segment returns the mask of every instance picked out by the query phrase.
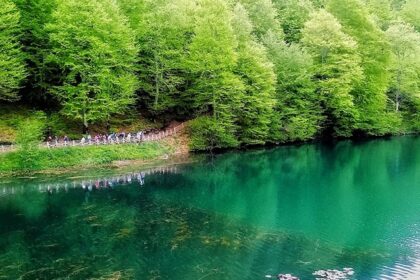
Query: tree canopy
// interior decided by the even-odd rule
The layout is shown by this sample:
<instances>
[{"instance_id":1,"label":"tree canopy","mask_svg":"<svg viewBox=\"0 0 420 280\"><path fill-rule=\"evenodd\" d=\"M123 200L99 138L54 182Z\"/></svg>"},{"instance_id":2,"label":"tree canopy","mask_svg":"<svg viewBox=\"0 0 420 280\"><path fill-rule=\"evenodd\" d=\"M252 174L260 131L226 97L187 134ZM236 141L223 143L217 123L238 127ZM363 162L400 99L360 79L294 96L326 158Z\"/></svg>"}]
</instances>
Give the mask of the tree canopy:
<instances>
[{"instance_id":1,"label":"tree canopy","mask_svg":"<svg viewBox=\"0 0 420 280\"><path fill-rule=\"evenodd\" d=\"M46 27L50 35L51 53L47 59L63 73L60 83L51 87L51 91L62 101L62 113L72 118L82 120L86 129L89 123L102 120L107 120L112 114L124 111L134 102L134 93L137 87L137 79L134 73L137 51L133 32L129 27L126 19L114 1L69 0L59 3L52 16L52 20Z\"/></svg>"},{"instance_id":2,"label":"tree canopy","mask_svg":"<svg viewBox=\"0 0 420 280\"><path fill-rule=\"evenodd\" d=\"M0 0L0 78L0 100L13 101L19 99L18 92L22 82L26 75L26 71L24 63L24 55L19 41L21 34L21 29L19 24L20 20L20 14L14 3L8 0Z\"/></svg>"},{"instance_id":3,"label":"tree canopy","mask_svg":"<svg viewBox=\"0 0 420 280\"><path fill-rule=\"evenodd\" d=\"M0 0L0 100L22 104L78 122L87 130L91 124L106 123L118 115L123 119L127 110L148 119L166 124L174 120L188 122L192 149L200 150L292 141L306 141L319 136L346 137L357 135L380 135L420 131L419 78L420 74L419 21L419 0L118 0Z\"/></svg>"}]
</instances>

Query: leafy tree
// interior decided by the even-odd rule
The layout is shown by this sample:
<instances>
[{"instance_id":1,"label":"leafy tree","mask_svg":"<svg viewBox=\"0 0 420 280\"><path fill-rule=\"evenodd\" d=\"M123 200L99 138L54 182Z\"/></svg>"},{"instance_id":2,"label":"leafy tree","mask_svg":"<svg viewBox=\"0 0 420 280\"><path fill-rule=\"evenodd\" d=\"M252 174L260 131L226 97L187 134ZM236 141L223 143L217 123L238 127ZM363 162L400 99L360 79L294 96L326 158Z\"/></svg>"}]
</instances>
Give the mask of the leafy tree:
<instances>
[{"instance_id":1,"label":"leafy tree","mask_svg":"<svg viewBox=\"0 0 420 280\"><path fill-rule=\"evenodd\" d=\"M314 9L312 2L309 0L274 0L275 7L277 8L279 16L279 20L283 29L284 34L284 40L288 43L299 42L301 38L301 29L303 29L305 23L309 18L310 14Z\"/></svg>"},{"instance_id":2,"label":"leafy tree","mask_svg":"<svg viewBox=\"0 0 420 280\"><path fill-rule=\"evenodd\" d=\"M314 138L318 131L322 118L322 113L318 96L315 91L315 85L312 79L313 64L311 56L299 46L295 44L288 45L277 39L274 35L265 37L265 45L269 46L269 56L275 66L275 72L277 76L276 95L277 101L274 114L271 125L271 136L273 141L278 141L282 142L289 141L303 141Z\"/></svg>"},{"instance_id":3,"label":"leafy tree","mask_svg":"<svg viewBox=\"0 0 420 280\"><path fill-rule=\"evenodd\" d=\"M405 4L406 0L391 0L391 6L393 10L399 11L401 10L403 5Z\"/></svg>"},{"instance_id":4,"label":"leafy tree","mask_svg":"<svg viewBox=\"0 0 420 280\"><path fill-rule=\"evenodd\" d=\"M420 104L420 84L419 80L420 70L420 34L416 32L412 26L404 23L397 23L390 26L386 33L389 42L393 51L393 62L391 70L393 77L393 81L391 85L391 96L394 101L396 113L400 111L402 105L402 101L406 100L410 104Z\"/></svg>"},{"instance_id":5,"label":"leafy tree","mask_svg":"<svg viewBox=\"0 0 420 280\"><path fill-rule=\"evenodd\" d=\"M314 7L319 9L321 8L325 8L325 7L328 2L328 0L311 0L312 4L313 2Z\"/></svg>"},{"instance_id":6,"label":"leafy tree","mask_svg":"<svg viewBox=\"0 0 420 280\"><path fill-rule=\"evenodd\" d=\"M20 16L19 12L13 2L6 0L0 0L0 78L0 100L13 101L19 99L18 94L22 82L26 75L24 60L24 55L21 49L21 46L19 42L20 30L19 24Z\"/></svg>"},{"instance_id":7,"label":"leafy tree","mask_svg":"<svg viewBox=\"0 0 420 280\"><path fill-rule=\"evenodd\" d=\"M210 120L221 127L217 129L224 132L224 136L216 139L223 140L223 143L212 142L212 147L229 146L234 146L238 145L236 132L238 128L236 124L237 119L235 112L241 109L241 100L244 89L244 85L240 78L233 73L237 62L237 55L235 50L237 45L233 30L230 23L231 13L227 4L221 0L200 0L199 4L194 31L195 34L189 47L189 67L194 77L192 86L187 92L186 100L190 99L195 112L203 114L210 114L213 118L204 120L207 124ZM206 126L201 128L206 130Z\"/></svg>"},{"instance_id":8,"label":"leafy tree","mask_svg":"<svg viewBox=\"0 0 420 280\"><path fill-rule=\"evenodd\" d=\"M189 134L191 135L190 144L190 149L193 151L211 151L215 149L218 149L237 146L239 144L237 138L229 131L228 131L226 126L218 124L220 123L211 116L200 116L190 122L189 127Z\"/></svg>"},{"instance_id":9,"label":"leafy tree","mask_svg":"<svg viewBox=\"0 0 420 280\"><path fill-rule=\"evenodd\" d=\"M84 130L87 130L89 123L100 121L107 121L112 114L121 113L134 101L134 93L137 87L137 79L133 73L136 59L137 51L133 34L115 2L111 0L92 1L88 0L71 0L60 2L52 17L52 22L46 26L50 36L50 42L52 46L52 50L49 61L56 64L62 73L61 84L52 89L52 93L58 97L62 104L62 113L72 119L83 121Z\"/></svg>"},{"instance_id":10,"label":"leafy tree","mask_svg":"<svg viewBox=\"0 0 420 280\"><path fill-rule=\"evenodd\" d=\"M254 26L254 33L260 40L268 32L275 33L279 38L283 38L283 34L280 23L278 19L278 13L276 8L271 0L239 0L244 6L249 13L250 18Z\"/></svg>"},{"instance_id":11,"label":"leafy tree","mask_svg":"<svg viewBox=\"0 0 420 280\"><path fill-rule=\"evenodd\" d=\"M386 92L388 88L390 80L390 75L387 70L390 65L390 48L386 41L385 35L375 24L368 13L365 5L358 0L329 0L328 9L339 21L343 27L343 31L353 37L357 44L357 50L362 60L361 64L363 68L364 78L352 92L355 97L354 101L360 113L358 128L368 134L382 134L390 132L393 129L392 120L395 117L387 112L387 99Z\"/></svg>"},{"instance_id":12,"label":"leafy tree","mask_svg":"<svg viewBox=\"0 0 420 280\"><path fill-rule=\"evenodd\" d=\"M31 117L27 118L19 123L18 128L18 133L16 138L16 142L19 148L18 153L18 162L20 169L24 171L28 171L32 170L39 164L38 159L39 149L39 145L42 139L45 126L46 117L43 112L34 112Z\"/></svg>"},{"instance_id":13,"label":"leafy tree","mask_svg":"<svg viewBox=\"0 0 420 280\"><path fill-rule=\"evenodd\" d=\"M238 112L238 123L240 127L239 132L241 142L248 144L264 143L268 138L271 119L275 102L274 97L276 80L273 66L267 57L265 48L260 44L255 41L252 35L253 27L246 10L239 2L234 9L234 14L232 22L235 34L238 41L238 46L237 50L238 58L237 65L235 72L241 79L244 84L244 93L241 100L242 104L241 108Z\"/></svg>"},{"instance_id":14,"label":"leafy tree","mask_svg":"<svg viewBox=\"0 0 420 280\"><path fill-rule=\"evenodd\" d=\"M140 50L139 55L139 61L138 74L140 78L140 87L139 96L141 105L151 112L155 115L165 113L184 113L181 95L183 91L185 91L188 80L188 70L185 66L186 54L185 50L191 40L194 23L194 15L196 11L196 2L191 0L155 1L140 0L142 1L124 0L120 0L120 4L128 16L132 27L135 32Z\"/></svg>"},{"instance_id":15,"label":"leafy tree","mask_svg":"<svg viewBox=\"0 0 420 280\"><path fill-rule=\"evenodd\" d=\"M420 31L420 0L406 0L406 1L402 8L401 13L402 18L408 23L414 26L419 33Z\"/></svg>"},{"instance_id":16,"label":"leafy tree","mask_svg":"<svg viewBox=\"0 0 420 280\"><path fill-rule=\"evenodd\" d=\"M233 11L232 24L233 29L238 42L240 47L244 46L245 45L250 41L254 39L253 36L254 27L249 15L248 11L245 8L239 1L234 7Z\"/></svg>"},{"instance_id":17,"label":"leafy tree","mask_svg":"<svg viewBox=\"0 0 420 280\"><path fill-rule=\"evenodd\" d=\"M28 71L28 76L26 80L23 97L24 101L29 102L33 104L37 103L45 106L56 105L56 101L48 93L49 88L55 84L59 76L55 68L47 63L46 58L50 52L49 37L45 25L50 22L52 13L56 6L56 0L14 0L21 14L20 24L22 28L23 33L20 39L22 43L24 52L26 53L26 63Z\"/></svg>"},{"instance_id":18,"label":"leafy tree","mask_svg":"<svg viewBox=\"0 0 420 280\"><path fill-rule=\"evenodd\" d=\"M37 148L38 144L41 142L45 126L46 119L46 115L42 112L37 112L31 113L31 117L26 118L19 123L19 132L16 137L16 143L22 150L33 148Z\"/></svg>"},{"instance_id":19,"label":"leafy tree","mask_svg":"<svg viewBox=\"0 0 420 280\"><path fill-rule=\"evenodd\" d=\"M382 30L386 30L389 26L394 16L393 13L391 6L391 1L389 0L364 0L366 1L366 5L369 12L376 23Z\"/></svg>"},{"instance_id":20,"label":"leafy tree","mask_svg":"<svg viewBox=\"0 0 420 280\"><path fill-rule=\"evenodd\" d=\"M324 108L327 119L326 128L332 127L336 136L350 136L356 125L358 118L358 112L353 101L354 97L350 94L354 86L358 83L362 76L362 70L360 66L360 58L357 52L357 44L351 37L344 33L340 24L331 14L323 9L311 15L311 19L305 24L302 41L314 60L314 78L316 82L316 90L320 97Z\"/></svg>"}]
</instances>

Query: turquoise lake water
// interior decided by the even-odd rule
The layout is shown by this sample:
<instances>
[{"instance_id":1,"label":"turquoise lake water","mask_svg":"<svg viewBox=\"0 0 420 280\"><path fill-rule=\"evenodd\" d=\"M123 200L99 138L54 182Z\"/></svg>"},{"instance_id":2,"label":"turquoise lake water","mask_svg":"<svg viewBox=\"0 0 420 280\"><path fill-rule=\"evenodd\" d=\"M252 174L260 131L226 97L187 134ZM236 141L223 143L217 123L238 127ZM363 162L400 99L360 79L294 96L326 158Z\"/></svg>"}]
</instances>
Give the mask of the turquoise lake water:
<instances>
[{"instance_id":1,"label":"turquoise lake water","mask_svg":"<svg viewBox=\"0 0 420 280\"><path fill-rule=\"evenodd\" d=\"M311 144L263 149L202 157L194 163L123 173L111 170L84 173L68 176L5 179L0 182L0 279L146 279L197 280L224 279L228 280L265 279L265 275L291 273L303 279L316 279L312 274L315 270L353 268L355 272L354 279L420 279L420 137L397 137L361 142L343 141L332 144Z\"/></svg>"}]
</instances>

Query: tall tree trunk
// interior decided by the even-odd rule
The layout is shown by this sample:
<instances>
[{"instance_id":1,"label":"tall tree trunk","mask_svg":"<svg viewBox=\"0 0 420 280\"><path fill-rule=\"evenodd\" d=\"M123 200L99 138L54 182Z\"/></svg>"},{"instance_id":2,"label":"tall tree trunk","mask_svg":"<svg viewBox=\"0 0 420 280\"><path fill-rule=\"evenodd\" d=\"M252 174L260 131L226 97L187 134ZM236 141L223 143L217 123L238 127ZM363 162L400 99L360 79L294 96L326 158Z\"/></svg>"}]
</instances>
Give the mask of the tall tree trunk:
<instances>
[{"instance_id":1,"label":"tall tree trunk","mask_svg":"<svg viewBox=\"0 0 420 280\"><path fill-rule=\"evenodd\" d=\"M87 112L83 111L83 134L87 134L88 132L88 123L86 113Z\"/></svg>"},{"instance_id":2,"label":"tall tree trunk","mask_svg":"<svg viewBox=\"0 0 420 280\"><path fill-rule=\"evenodd\" d=\"M401 93L400 89L402 72L401 69L399 69L397 75L397 87L395 97L395 102L396 112L399 112L400 104L400 99Z\"/></svg>"},{"instance_id":3,"label":"tall tree trunk","mask_svg":"<svg viewBox=\"0 0 420 280\"><path fill-rule=\"evenodd\" d=\"M160 91L159 78L159 66L157 56L155 53L155 93L154 108L157 109L158 102L159 98Z\"/></svg>"}]
</instances>

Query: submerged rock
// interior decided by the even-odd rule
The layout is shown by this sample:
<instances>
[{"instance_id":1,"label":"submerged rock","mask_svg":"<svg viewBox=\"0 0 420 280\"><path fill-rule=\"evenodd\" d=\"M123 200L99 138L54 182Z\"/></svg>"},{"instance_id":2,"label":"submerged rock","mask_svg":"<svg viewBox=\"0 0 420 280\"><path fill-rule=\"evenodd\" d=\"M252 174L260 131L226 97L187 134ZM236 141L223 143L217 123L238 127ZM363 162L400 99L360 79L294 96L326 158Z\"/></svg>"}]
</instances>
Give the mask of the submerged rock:
<instances>
[{"instance_id":1,"label":"submerged rock","mask_svg":"<svg viewBox=\"0 0 420 280\"><path fill-rule=\"evenodd\" d=\"M276 276L271 275L267 275L264 277L269 278L273 278L279 280L299 280L299 278L290 274L279 274Z\"/></svg>"},{"instance_id":2,"label":"submerged rock","mask_svg":"<svg viewBox=\"0 0 420 280\"><path fill-rule=\"evenodd\" d=\"M299 278L291 275L292 274L279 274L277 277L278 280L299 280Z\"/></svg>"},{"instance_id":3,"label":"submerged rock","mask_svg":"<svg viewBox=\"0 0 420 280\"><path fill-rule=\"evenodd\" d=\"M354 274L354 270L351 268L343 268L343 270L332 269L328 270L319 270L313 273L312 275L316 276L316 280L347 280L351 278ZM265 275L266 278L270 278L280 280L299 280L299 278L290 274L278 274L277 276L271 275Z\"/></svg>"},{"instance_id":4,"label":"submerged rock","mask_svg":"<svg viewBox=\"0 0 420 280\"><path fill-rule=\"evenodd\" d=\"M354 276L354 272L352 268L343 268L343 270L335 270L337 269L329 270L319 270L313 273L314 276L316 276L316 280L332 280L349 279L353 274Z\"/></svg>"}]
</instances>

